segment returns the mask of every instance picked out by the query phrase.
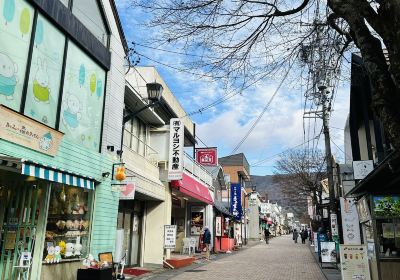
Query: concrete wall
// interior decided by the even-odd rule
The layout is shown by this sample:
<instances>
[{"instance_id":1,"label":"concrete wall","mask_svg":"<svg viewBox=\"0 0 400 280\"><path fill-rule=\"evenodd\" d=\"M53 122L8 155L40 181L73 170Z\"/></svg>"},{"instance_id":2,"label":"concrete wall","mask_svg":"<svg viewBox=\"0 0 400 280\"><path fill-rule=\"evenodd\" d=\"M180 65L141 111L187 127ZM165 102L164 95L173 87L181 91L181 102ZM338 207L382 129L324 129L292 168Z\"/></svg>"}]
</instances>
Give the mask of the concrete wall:
<instances>
[{"instance_id":1,"label":"concrete wall","mask_svg":"<svg viewBox=\"0 0 400 280\"><path fill-rule=\"evenodd\" d=\"M171 196L171 191L168 185L168 183L164 183L165 189L165 201L160 203L161 202L152 202L150 201L146 202L144 225L142 239L143 237L142 252L142 257L141 264L148 265L154 265L161 266L163 262L164 248L163 250L164 242L164 225L168 225L171 224L171 211L172 207Z\"/></svg>"},{"instance_id":2,"label":"concrete wall","mask_svg":"<svg viewBox=\"0 0 400 280\"><path fill-rule=\"evenodd\" d=\"M249 211L248 215L249 219L248 226L248 238L251 240L259 240L260 237L259 232L259 210L258 205L249 205Z\"/></svg>"}]
</instances>

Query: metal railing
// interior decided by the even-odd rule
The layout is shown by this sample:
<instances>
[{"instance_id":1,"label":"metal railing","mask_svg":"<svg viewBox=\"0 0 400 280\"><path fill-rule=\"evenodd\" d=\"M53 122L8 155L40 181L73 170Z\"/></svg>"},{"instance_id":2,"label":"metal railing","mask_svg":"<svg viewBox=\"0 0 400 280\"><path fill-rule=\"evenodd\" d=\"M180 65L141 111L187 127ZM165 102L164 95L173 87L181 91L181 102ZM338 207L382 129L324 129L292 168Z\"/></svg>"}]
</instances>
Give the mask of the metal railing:
<instances>
[{"instance_id":1,"label":"metal railing","mask_svg":"<svg viewBox=\"0 0 400 280\"><path fill-rule=\"evenodd\" d=\"M143 157L156 167L158 167L158 152L135 135L131 133L127 130L125 130L124 142L123 143L124 147L129 149L134 152ZM128 143L126 142L127 138L128 137L130 138Z\"/></svg>"},{"instance_id":2,"label":"metal railing","mask_svg":"<svg viewBox=\"0 0 400 280\"><path fill-rule=\"evenodd\" d=\"M186 153L184 153L184 165L183 163L184 170L191 174L194 177L204 183L210 188L213 189L213 182L212 175L203 167L199 164L191 157Z\"/></svg>"}]
</instances>

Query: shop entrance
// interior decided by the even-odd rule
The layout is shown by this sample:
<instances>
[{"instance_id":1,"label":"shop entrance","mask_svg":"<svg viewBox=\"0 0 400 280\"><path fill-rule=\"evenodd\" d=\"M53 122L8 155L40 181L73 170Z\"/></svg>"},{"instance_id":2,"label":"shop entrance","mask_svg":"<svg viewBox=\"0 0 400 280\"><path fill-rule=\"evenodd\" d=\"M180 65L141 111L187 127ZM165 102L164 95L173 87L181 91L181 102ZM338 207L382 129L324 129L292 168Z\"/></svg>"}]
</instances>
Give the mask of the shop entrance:
<instances>
[{"instance_id":1,"label":"shop entrance","mask_svg":"<svg viewBox=\"0 0 400 280\"><path fill-rule=\"evenodd\" d=\"M123 229L124 233L123 251L127 253L126 261L126 265L131 266L140 266L140 254L141 240L143 209L141 201L127 200L120 200L118 218L118 229Z\"/></svg>"},{"instance_id":2,"label":"shop entrance","mask_svg":"<svg viewBox=\"0 0 400 280\"><path fill-rule=\"evenodd\" d=\"M29 279L30 268L18 268L21 255L29 255L32 259L35 245L36 233L43 230L43 224L39 221L45 219L45 214L47 207L47 199L48 187L46 183L35 180L31 177L21 175L15 172L0 170L0 278L5 280L18 278L25 279ZM42 228L37 227L42 224Z\"/></svg>"}]
</instances>

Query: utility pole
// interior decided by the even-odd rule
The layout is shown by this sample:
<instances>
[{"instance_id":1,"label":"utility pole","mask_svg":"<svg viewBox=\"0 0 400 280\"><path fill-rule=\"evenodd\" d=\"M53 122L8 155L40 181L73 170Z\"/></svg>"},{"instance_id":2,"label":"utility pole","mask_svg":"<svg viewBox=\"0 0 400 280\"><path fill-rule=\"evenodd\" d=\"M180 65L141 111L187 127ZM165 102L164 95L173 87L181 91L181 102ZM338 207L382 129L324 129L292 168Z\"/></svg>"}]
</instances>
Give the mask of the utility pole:
<instances>
[{"instance_id":1,"label":"utility pole","mask_svg":"<svg viewBox=\"0 0 400 280\"><path fill-rule=\"evenodd\" d=\"M330 210L330 214L336 213L335 194L333 176L333 170L332 157L330 141L329 122L329 110L330 112L329 103L328 92L326 87L320 85L319 89L321 93L322 108L322 112L323 130L325 141L325 153L327 166L328 184L329 190Z\"/></svg>"}]
</instances>

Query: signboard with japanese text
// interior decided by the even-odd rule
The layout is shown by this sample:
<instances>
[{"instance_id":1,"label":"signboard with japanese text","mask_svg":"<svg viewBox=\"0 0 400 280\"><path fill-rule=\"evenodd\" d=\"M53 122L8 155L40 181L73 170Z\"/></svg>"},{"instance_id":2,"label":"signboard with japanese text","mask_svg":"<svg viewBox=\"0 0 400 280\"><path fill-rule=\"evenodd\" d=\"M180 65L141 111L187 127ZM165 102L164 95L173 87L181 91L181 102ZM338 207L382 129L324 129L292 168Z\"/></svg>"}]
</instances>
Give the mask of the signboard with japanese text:
<instances>
[{"instance_id":1,"label":"signboard with japanese text","mask_svg":"<svg viewBox=\"0 0 400 280\"><path fill-rule=\"evenodd\" d=\"M364 245L342 245L341 243L340 248L341 272L343 280L351 280L355 279L366 280L370 280L370 273L368 259L367 247Z\"/></svg>"},{"instance_id":2,"label":"signboard with japanese text","mask_svg":"<svg viewBox=\"0 0 400 280\"><path fill-rule=\"evenodd\" d=\"M334 242L320 242L321 262L324 263L335 263L337 262L336 243Z\"/></svg>"},{"instance_id":3,"label":"signboard with japanese text","mask_svg":"<svg viewBox=\"0 0 400 280\"><path fill-rule=\"evenodd\" d=\"M331 225L331 232L332 236L338 236L339 232L338 233L338 228L337 215L336 214L332 214L330 215Z\"/></svg>"},{"instance_id":4,"label":"signboard with japanese text","mask_svg":"<svg viewBox=\"0 0 400 280\"><path fill-rule=\"evenodd\" d=\"M216 229L215 233L216 232L215 234L218 238L219 237L222 235L222 217L218 216L215 218L216 224Z\"/></svg>"},{"instance_id":5,"label":"signboard with japanese text","mask_svg":"<svg viewBox=\"0 0 400 280\"><path fill-rule=\"evenodd\" d=\"M364 179L374 168L373 161L371 160L366 160L364 161L353 161L353 167L354 175L354 179L358 180L359 179Z\"/></svg>"},{"instance_id":6,"label":"signboard with japanese text","mask_svg":"<svg viewBox=\"0 0 400 280\"><path fill-rule=\"evenodd\" d=\"M242 216L242 208L241 199L241 187L240 183L231 183L231 196L230 207L230 211L236 220L241 220Z\"/></svg>"},{"instance_id":7,"label":"signboard with japanese text","mask_svg":"<svg viewBox=\"0 0 400 280\"><path fill-rule=\"evenodd\" d=\"M357 209L355 203L355 199L350 197L346 198L340 197L340 203L342 223L343 233L343 243L347 245L351 245L352 244L356 245L361 244L361 238L360 234L359 221Z\"/></svg>"},{"instance_id":8,"label":"signboard with japanese text","mask_svg":"<svg viewBox=\"0 0 400 280\"><path fill-rule=\"evenodd\" d=\"M176 246L176 225L165 225L164 228L164 248L167 249L174 249Z\"/></svg>"},{"instance_id":9,"label":"signboard with japanese text","mask_svg":"<svg viewBox=\"0 0 400 280\"><path fill-rule=\"evenodd\" d=\"M0 105L0 138L40 152L52 156L56 155L63 136L63 133L51 128L36 121L20 114L6 107Z\"/></svg>"},{"instance_id":10,"label":"signboard with japanese text","mask_svg":"<svg viewBox=\"0 0 400 280\"><path fill-rule=\"evenodd\" d=\"M217 148L197 148L196 151L196 160L200 165L207 166L214 166L218 165L218 159L217 152Z\"/></svg>"},{"instance_id":11,"label":"signboard with japanese text","mask_svg":"<svg viewBox=\"0 0 400 280\"><path fill-rule=\"evenodd\" d=\"M181 180L183 172L183 158L184 136L184 126L183 121L178 118L172 118L170 121L170 134L169 155L168 178L168 180Z\"/></svg>"}]
</instances>

